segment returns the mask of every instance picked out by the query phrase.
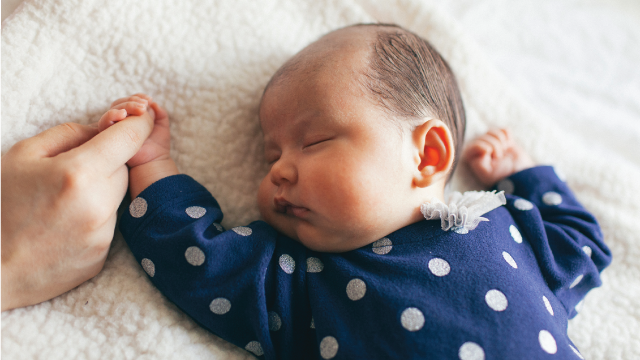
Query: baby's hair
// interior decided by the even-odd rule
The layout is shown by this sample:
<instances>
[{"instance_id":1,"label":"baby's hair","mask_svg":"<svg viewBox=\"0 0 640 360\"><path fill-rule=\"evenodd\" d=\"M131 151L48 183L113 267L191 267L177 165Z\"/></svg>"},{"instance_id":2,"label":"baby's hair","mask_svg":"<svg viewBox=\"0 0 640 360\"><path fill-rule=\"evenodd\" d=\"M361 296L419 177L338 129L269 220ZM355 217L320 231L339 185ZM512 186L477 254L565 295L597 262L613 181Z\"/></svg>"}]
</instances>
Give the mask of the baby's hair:
<instances>
[{"instance_id":1,"label":"baby's hair","mask_svg":"<svg viewBox=\"0 0 640 360\"><path fill-rule=\"evenodd\" d=\"M392 115L409 120L412 127L418 125L414 120L418 121L427 117L433 117L441 120L450 128L455 150L455 157L449 176L450 180L459 159L463 147L466 119L462 99L454 74L444 59L428 42L417 35L394 24L357 24L352 26L376 27L377 33L373 44L369 65L364 71L364 80L362 84L380 106Z\"/></svg>"}]
</instances>

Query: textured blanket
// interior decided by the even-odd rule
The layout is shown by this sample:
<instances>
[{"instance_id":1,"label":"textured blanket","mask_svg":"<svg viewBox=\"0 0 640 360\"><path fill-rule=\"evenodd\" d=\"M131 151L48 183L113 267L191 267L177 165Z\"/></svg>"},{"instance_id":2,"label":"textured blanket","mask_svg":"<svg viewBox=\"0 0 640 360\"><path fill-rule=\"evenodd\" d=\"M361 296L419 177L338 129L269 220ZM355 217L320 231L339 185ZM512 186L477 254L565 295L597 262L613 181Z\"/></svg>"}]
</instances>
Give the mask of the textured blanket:
<instances>
[{"instance_id":1,"label":"textured blanket","mask_svg":"<svg viewBox=\"0 0 640 360\"><path fill-rule=\"evenodd\" d=\"M195 177L215 195L226 214L223 225L228 228L258 219L255 195L259 182L267 169L262 157L262 140L256 113L262 91L273 72L292 55L324 33L349 24L374 21L397 22L431 41L449 62L458 77L468 116L467 139L493 126L508 126L538 163L558 165L581 202L598 217L615 262L603 273L604 286L589 293L580 314L570 322L569 334L587 359L640 359L640 237L637 226L640 215L640 93L637 63L614 58L612 67L627 67L626 76L611 79L611 84L591 83L582 77L558 72L555 83L545 84L550 91L562 89L548 94L550 103L575 104L574 97L585 93L593 98L593 108L575 110L586 114L597 113L612 95L619 100L606 119L587 117L582 123L569 116L570 108L551 114L540 111L540 99L517 92L513 83L523 84L520 78L507 78L495 65L497 42L518 43L517 33L491 32L491 27L479 25L482 20L500 14L499 7L518 6L545 19L563 16L544 7L515 5L510 1L484 1L498 7L470 7L471 1L459 1L460 7L440 8L437 0L305 0L182 0L99 1L95 0L27 0L2 24L2 153L17 141L66 121L85 123L97 121L113 99L137 92L146 92L168 109L172 122L172 154L181 171ZM51 301L2 313L2 356L6 359L175 359L241 359L253 356L207 332L165 299L151 284L117 233L104 269L96 278ZM575 51L587 57L624 48L638 61L639 33L623 31L622 44L596 41ZM521 51L522 71L556 61L547 42L531 43L533 57ZM452 190L480 189L463 166L453 179ZM557 46L573 46L571 41L562 41L556 30L545 34ZM573 20L578 28L592 28L590 21ZM487 40L482 47L472 35ZM627 87L615 90L616 83ZM510 20L502 16L502 26ZM458 22L451 14L462 16Z\"/></svg>"}]
</instances>

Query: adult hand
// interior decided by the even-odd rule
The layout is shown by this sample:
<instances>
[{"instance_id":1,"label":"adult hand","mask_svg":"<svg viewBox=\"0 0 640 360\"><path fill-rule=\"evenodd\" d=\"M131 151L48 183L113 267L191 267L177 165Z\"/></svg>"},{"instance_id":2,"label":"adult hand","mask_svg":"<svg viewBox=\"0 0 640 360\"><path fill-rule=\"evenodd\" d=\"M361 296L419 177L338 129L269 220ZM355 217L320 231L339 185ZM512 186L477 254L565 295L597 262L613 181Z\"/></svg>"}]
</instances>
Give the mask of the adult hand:
<instances>
[{"instance_id":1,"label":"adult hand","mask_svg":"<svg viewBox=\"0 0 640 360\"><path fill-rule=\"evenodd\" d=\"M2 221L2 310L36 304L62 294L98 274L103 267L114 232L118 207L127 190L128 172L125 163L136 154L153 129L153 117L147 116L131 116L127 121L120 122L99 133L97 127L69 123L60 125L16 144L2 157L2 186L1 199Z\"/></svg>"}]
</instances>

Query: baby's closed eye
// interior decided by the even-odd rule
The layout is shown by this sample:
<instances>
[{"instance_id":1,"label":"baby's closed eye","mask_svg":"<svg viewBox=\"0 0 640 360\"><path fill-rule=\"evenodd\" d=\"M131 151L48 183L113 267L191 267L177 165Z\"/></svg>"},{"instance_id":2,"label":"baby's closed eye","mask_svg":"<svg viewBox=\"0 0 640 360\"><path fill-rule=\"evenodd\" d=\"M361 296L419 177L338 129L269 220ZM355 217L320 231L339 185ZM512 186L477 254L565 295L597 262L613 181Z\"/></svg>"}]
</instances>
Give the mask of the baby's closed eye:
<instances>
[{"instance_id":1,"label":"baby's closed eye","mask_svg":"<svg viewBox=\"0 0 640 360\"><path fill-rule=\"evenodd\" d=\"M280 154L277 154L273 153L269 154L265 153L265 158L266 162L270 165L272 165L277 161L279 160L280 156Z\"/></svg>"},{"instance_id":2,"label":"baby's closed eye","mask_svg":"<svg viewBox=\"0 0 640 360\"><path fill-rule=\"evenodd\" d=\"M324 143L333 139L333 137L329 136L321 136L319 137L313 137L303 142L303 149L306 148L312 147L319 144Z\"/></svg>"}]
</instances>

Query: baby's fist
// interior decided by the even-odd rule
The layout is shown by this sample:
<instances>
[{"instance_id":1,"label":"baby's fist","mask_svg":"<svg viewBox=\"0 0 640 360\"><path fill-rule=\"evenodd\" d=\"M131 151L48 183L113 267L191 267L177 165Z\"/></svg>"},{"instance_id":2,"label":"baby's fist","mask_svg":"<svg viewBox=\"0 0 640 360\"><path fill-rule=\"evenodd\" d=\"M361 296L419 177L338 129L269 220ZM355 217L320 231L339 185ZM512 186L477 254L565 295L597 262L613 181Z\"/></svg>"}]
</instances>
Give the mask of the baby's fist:
<instances>
[{"instance_id":1,"label":"baby's fist","mask_svg":"<svg viewBox=\"0 0 640 360\"><path fill-rule=\"evenodd\" d=\"M131 96L119 99L113 102L110 108L101 118L98 123L98 126L100 133L116 123L123 120L128 116L143 116L148 111L152 119L156 117L153 110L150 106L152 102L151 98L144 94L136 94Z\"/></svg>"},{"instance_id":2,"label":"baby's fist","mask_svg":"<svg viewBox=\"0 0 640 360\"><path fill-rule=\"evenodd\" d=\"M103 115L98 124L99 131L103 131L118 122L124 120L128 117L149 117L148 121L153 122L153 130L136 155L126 163L131 168L158 160L165 160L170 158L170 139L169 120L166 111L145 94L136 94L131 96L119 99L113 102L110 109Z\"/></svg>"},{"instance_id":3,"label":"baby's fist","mask_svg":"<svg viewBox=\"0 0 640 360\"><path fill-rule=\"evenodd\" d=\"M510 132L505 129L492 130L472 141L467 145L463 154L463 159L469 166L480 182L487 186L493 185L498 181L517 172L534 166L535 164L528 154L516 144Z\"/></svg>"}]
</instances>

